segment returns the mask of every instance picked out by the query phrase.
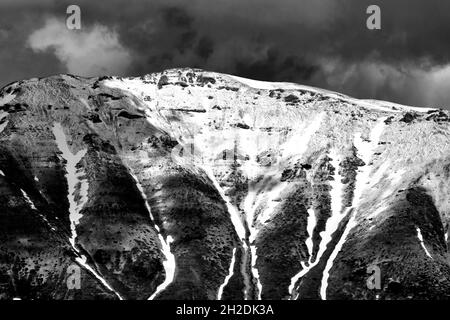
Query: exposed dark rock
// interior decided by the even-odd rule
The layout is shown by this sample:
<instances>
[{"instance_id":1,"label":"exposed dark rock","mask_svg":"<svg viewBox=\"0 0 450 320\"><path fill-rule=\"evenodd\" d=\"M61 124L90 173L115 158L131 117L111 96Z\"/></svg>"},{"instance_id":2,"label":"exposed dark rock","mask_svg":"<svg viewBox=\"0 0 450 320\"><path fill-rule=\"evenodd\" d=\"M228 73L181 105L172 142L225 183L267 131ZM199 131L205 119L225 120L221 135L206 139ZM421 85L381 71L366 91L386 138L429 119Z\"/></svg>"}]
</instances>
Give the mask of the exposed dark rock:
<instances>
[{"instance_id":1,"label":"exposed dark rock","mask_svg":"<svg viewBox=\"0 0 450 320\"><path fill-rule=\"evenodd\" d=\"M243 129L251 129L249 128L251 127L246 124L241 123L238 123L237 122L236 127Z\"/></svg>"},{"instance_id":2,"label":"exposed dark rock","mask_svg":"<svg viewBox=\"0 0 450 320\"><path fill-rule=\"evenodd\" d=\"M169 84L169 80L167 76L166 75L162 75L159 80L158 83L158 89L162 89L162 87Z\"/></svg>"},{"instance_id":3,"label":"exposed dark rock","mask_svg":"<svg viewBox=\"0 0 450 320\"><path fill-rule=\"evenodd\" d=\"M99 114L97 113L91 113L84 117L87 119L93 122L94 123L100 123L103 121L100 118Z\"/></svg>"},{"instance_id":4,"label":"exposed dark rock","mask_svg":"<svg viewBox=\"0 0 450 320\"><path fill-rule=\"evenodd\" d=\"M290 104L296 104L300 102L300 99L296 96L292 94L289 95L284 98L284 101Z\"/></svg>"},{"instance_id":5,"label":"exposed dark rock","mask_svg":"<svg viewBox=\"0 0 450 320\"><path fill-rule=\"evenodd\" d=\"M388 117L384 122L386 124L391 124L393 119L395 118L392 116Z\"/></svg>"},{"instance_id":6,"label":"exposed dark rock","mask_svg":"<svg viewBox=\"0 0 450 320\"><path fill-rule=\"evenodd\" d=\"M197 77L197 83L198 83L203 86L204 85L210 84L214 84L216 83L216 79L212 78L214 77L210 77L199 75L201 76Z\"/></svg>"},{"instance_id":7,"label":"exposed dark rock","mask_svg":"<svg viewBox=\"0 0 450 320\"><path fill-rule=\"evenodd\" d=\"M123 110L119 112L117 116L132 120L135 119L139 119L144 118L146 117L140 114L136 114L130 113L124 110Z\"/></svg>"},{"instance_id":8,"label":"exposed dark rock","mask_svg":"<svg viewBox=\"0 0 450 320\"><path fill-rule=\"evenodd\" d=\"M407 114L406 112L402 119L400 119L401 122L410 123L416 119L417 117L417 115L412 113L407 112Z\"/></svg>"}]
</instances>

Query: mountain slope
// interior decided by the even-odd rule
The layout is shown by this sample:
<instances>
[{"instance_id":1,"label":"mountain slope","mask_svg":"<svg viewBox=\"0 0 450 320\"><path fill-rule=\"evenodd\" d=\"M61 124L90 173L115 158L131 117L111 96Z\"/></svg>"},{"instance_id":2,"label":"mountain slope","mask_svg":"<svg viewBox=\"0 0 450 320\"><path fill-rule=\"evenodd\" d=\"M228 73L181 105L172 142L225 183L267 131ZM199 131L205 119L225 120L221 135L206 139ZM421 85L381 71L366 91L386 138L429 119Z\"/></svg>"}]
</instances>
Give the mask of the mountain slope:
<instances>
[{"instance_id":1,"label":"mountain slope","mask_svg":"<svg viewBox=\"0 0 450 320\"><path fill-rule=\"evenodd\" d=\"M102 77L89 79L67 75L18 82L3 88L0 95L0 279L0 297L6 299L223 299L443 299L450 296L450 271L447 239L450 211L450 114L442 110L414 108L386 102L354 99L340 94L294 84L260 82L196 69L173 69L137 78ZM373 291L366 286L367 268L374 265L381 269L381 288ZM81 290L70 289L68 268L74 265L81 269Z\"/></svg>"}]
</instances>

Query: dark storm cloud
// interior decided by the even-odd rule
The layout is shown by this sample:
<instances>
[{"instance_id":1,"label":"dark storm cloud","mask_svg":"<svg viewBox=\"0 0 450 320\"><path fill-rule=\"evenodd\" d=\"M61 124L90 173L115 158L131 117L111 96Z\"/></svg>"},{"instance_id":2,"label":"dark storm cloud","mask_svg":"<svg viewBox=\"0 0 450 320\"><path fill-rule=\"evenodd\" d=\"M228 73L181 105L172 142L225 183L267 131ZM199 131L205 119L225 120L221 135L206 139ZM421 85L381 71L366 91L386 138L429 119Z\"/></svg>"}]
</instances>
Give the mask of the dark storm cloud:
<instances>
[{"instance_id":1,"label":"dark storm cloud","mask_svg":"<svg viewBox=\"0 0 450 320\"><path fill-rule=\"evenodd\" d=\"M308 81L319 68L317 65L313 65L304 61L301 57L295 56L291 56L285 57L275 49L270 49L265 57L264 57L255 61L236 60L236 72L243 77L248 77L261 80L269 79L275 81L295 81L300 79Z\"/></svg>"},{"instance_id":2,"label":"dark storm cloud","mask_svg":"<svg viewBox=\"0 0 450 320\"><path fill-rule=\"evenodd\" d=\"M195 50L195 53L204 60L207 60L214 51L214 42L209 38L210 37L204 36L198 42L197 46Z\"/></svg>"},{"instance_id":3,"label":"dark storm cloud","mask_svg":"<svg viewBox=\"0 0 450 320\"><path fill-rule=\"evenodd\" d=\"M38 25L43 23L45 19L44 15L48 12L51 2L47 1L39 4L35 1L5 1L0 1L0 86L19 79L28 78L38 75L42 76L64 71L64 67L56 57L52 55L35 53L25 45L30 32Z\"/></svg>"},{"instance_id":4,"label":"dark storm cloud","mask_svg":"<svg viewBox=\"0 0 450 320\"><path fill-rule=\"evenodd\" d=\"M193 19L192 17L188 15L186 11L178 7L167 7L162 9L163 14L165 22L168 26L173 27L184 28L188 28L192 25Z\"/></svg>"},{"instance_id":5,"label":"dark storm cloud","mask_svg":"<svg viewBox=\"0 0 450 320\"><path fill-rule=\"evenodd\" d=\"M118 58L130 57L130 63L114 68L114 56L109 60L104 58L102 70L111 64L111 69L120 75L138 75L171 67L190 66L264 80L301 82L365 98L377 98L418 105L450 105L450 95L443 83L450 80L450 24L450 1L428 0L320 0L156 0L140 1L134 0L86 1L24 1L0 0L0 10L4 16L0 21L1 68L0 83L4 83L16 79L67 71L68 61L76 66L68 50L62 53L49 50L32 50L27 43L29 35L43 27L48 19L55 18L64 22L66 6L77 3L82 9L83 32L86 39L95 39L106 34L112 39ZM382 12L382 31L369 31L366 27L366 8L372 4L380 5ZM58 45L67 47L67 43L61 39ZM90 30L98 24L105 28Z\"/></svg>"}]
</instances>

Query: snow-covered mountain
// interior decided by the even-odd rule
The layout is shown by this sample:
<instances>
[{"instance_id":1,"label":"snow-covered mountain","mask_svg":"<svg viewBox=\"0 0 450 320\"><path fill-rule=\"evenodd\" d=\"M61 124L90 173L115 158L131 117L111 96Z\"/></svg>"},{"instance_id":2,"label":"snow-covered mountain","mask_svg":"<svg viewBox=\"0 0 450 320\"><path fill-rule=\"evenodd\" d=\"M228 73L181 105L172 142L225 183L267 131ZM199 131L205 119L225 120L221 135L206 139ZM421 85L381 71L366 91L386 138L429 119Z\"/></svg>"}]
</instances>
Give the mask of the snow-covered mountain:
<instances>
[{"instance_id":1,"label":"snow-covered mountain","mask_svg":"<svg viewBox=\"0 0 450 320\"><path fill-rule=\"evenodd\" d=\"M137 78L104 77L88 79L70 75L63 75L17 82L3 88L0 93L0 299L45 299L450 299L450 268L448 256L448 233L450 218L450 112L441 110L416 108L380 101L355 99L341 94L290 83L268 83L194 69L174 69ZM375 266L380 270L381 288L367 286L368 271ZM69 285L75 276L79 276L79 289Z\"/></svg>"}]
</instances>

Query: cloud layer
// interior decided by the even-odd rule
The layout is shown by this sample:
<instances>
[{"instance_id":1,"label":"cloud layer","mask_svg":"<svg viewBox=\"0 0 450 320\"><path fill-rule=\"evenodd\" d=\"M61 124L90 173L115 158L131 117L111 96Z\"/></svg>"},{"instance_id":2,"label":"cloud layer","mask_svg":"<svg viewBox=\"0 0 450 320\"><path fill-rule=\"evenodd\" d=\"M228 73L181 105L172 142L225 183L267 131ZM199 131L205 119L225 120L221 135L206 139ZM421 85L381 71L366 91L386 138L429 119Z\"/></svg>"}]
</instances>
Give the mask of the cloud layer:
<instances>
[{"instance_id":1,"label":"cloud layer","mask_svg":"<svg viewBox=\"0 0 450 320\"><path fill-rule=\"evenodd\" d=\"M141 1L109 0L107 4L84 0L76 3L81 7L83 30L75 32L65 29L65 11L71 0L48 0L41 2L22 0L0 5L0 10L6 13L0 23L0 44L4 50L0 51L0 65L6 70L0 77L1 84L16 79L62 72L90 75L111 74L126 75L138 75L174 67L189 66L271 81L290 81L313 85L363 98L374 98L421 106L450 106L450 99L445 83L449 78L450 50L450 2L438 0L320 0L190 0L163 0ZM382 30L372 32L366 28L366 8L374 3L381 7Z\"/></svg>"},{"instance_id":2,"label":"cloud layer","mask_svg":"<svg viewBox=\"0 0 450 320\"><path fill-rule=\"evenodd\" d=\"M125 75L131 62L131 56L127 49L120 44L117 33L110 30L104 26L98 25L78 31L72 31L67 29L64 23L53 18L47 20L45 25L31 34L27 43L36 52L53 51L56 56L66 67L68 72L84 76L94 76L102 74L111 75Z\"/></svg>"}]
</instances>

